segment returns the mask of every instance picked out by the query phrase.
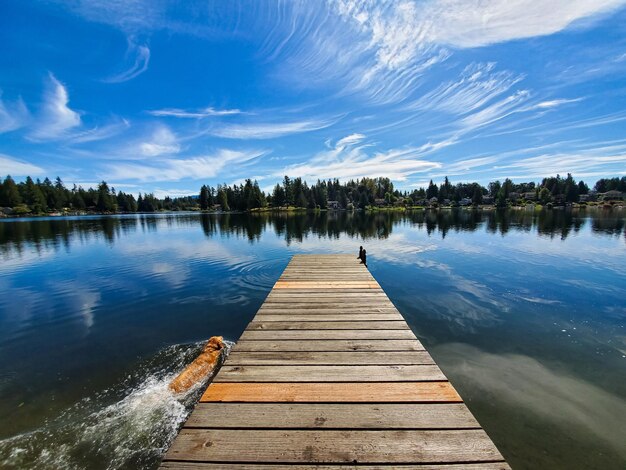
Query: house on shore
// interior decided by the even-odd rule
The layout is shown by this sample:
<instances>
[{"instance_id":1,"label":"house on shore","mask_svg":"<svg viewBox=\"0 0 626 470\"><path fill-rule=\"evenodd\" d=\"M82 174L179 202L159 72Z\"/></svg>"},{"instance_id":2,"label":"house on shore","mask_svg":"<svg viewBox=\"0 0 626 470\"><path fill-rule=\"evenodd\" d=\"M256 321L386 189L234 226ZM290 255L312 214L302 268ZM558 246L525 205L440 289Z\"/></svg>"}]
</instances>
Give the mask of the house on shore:
<instances>
[{"instance_id":1,"label":"house on shore","mask_svg":"<svg viewBox=\"0 0 626 470\"><path fill-rule=\"evenodd\" d=\"M623 193L619 191L615 190L611 190L601 194L601 200L606 201L614 201L623 200Z\"/></svg>"}]
</instances>

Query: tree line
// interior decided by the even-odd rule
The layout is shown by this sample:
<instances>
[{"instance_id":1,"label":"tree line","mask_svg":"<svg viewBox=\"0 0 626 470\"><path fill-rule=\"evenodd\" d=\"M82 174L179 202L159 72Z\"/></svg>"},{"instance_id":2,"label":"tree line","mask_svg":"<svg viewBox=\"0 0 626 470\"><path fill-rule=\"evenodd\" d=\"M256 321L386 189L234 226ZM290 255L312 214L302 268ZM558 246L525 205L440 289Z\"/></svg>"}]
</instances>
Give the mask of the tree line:
<instances>
[{"instance_id":1,"label":"tree line","mask_svg":"<svg viewBox=\"0 0 626 470\"><path fill-rule=\"evenodd\" d=\"M13 215L41 214L66 211L104 213L131 212L152 212L164 210L204 210L245 211L264 208L347 209L400 205L407 206L443 204L447 205L492 204L503 207L512 202L528 200L543 204L580 202L582 196L592 192L603 193L610 191L626 192L626 177L604 178L597 181L591 190L583 180L577 182L569 173L565 178L560 176L544 178L539 184L532 182L515 183L509 179L491 182L485 187L476 182L451 184L447 176L439 186L431 181L427 187L406 191L397 190L390 178L363 178L341 183L338 179L320 180L311 185L299 178L284 177L281 183L276 184L269 195L261 190L257 181L246 179L243 184L220 184L215 187L203 184L198 196L157 198L153 193L139 194L137 198L132 194L117 191L103 180L96 188L85 189L75 185L69 190L58 176L53 183L49 178L34 181L30 176L17 184L10 175L0 182L0 208L10 208Z\"/></svg>"},{"instance_id":2,"label":"tree line","mask_svg":"<svg viewBox=\"0 0 626 470\"><path fill-rule=\"evenodd\" d=\"M189 210L198 206L194 197L172 199L168 197L160 199L149 193L139 194L137 198L132 194L117 191L103 181L95 188L85 189L79 186L73 185L72 189L67 188L59 177L53 182L48 178L34 181L30 176L20 183L16 183L11 176L7 176L0 184L0 207L11 208L13 214L18 215L51 213L69 210L77 212L113 213L122 212L153 212L161 210Z\"/></svg>"}]
</instances>

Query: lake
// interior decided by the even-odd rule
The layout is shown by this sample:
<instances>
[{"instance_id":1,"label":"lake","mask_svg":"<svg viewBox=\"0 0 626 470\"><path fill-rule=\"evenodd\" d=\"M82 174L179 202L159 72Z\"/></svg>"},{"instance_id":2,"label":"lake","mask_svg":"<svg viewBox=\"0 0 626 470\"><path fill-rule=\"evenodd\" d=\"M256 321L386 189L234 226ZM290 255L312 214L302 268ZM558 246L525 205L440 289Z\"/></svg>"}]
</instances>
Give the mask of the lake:
<instances>
[{"instance_id":1,"label":"lake","mask_svg":"<svg viewBox=\"0 0 626 470\"><path fill-rule=\"evenodd\" d=\"M195 389L179 402L167 391L167 383L199 351L202 341L215 334L236 342L294 253L357 253L360 244L367 248L369 268L513 468L573 468L624 469L626 462L626 209L592 209L483 211L457 210L363 213L199 214L193 213L0 220L0 468L155 468L200 391Z\"/></svg>"}]
</instances>

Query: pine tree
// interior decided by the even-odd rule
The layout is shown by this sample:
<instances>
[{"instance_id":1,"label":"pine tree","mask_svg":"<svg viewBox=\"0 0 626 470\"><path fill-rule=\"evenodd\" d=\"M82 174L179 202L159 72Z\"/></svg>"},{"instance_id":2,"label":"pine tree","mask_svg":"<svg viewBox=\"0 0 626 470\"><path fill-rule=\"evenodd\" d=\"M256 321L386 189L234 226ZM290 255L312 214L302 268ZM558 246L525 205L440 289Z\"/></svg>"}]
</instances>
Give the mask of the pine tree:
<instances>
[{"instance_id":1,"label":"pine tree","mask_svg":"<svg viewBox=\"0 0 626 470\"><path fill-rule=\"evenodd\" d=\"M207 210L209 207L209 191L206 185L202 185L199 197L200 206L201 210Z\"/></svg>"},{"instance_id":2,"label":"pine tree","mask_svg":"<svg viewBox=\"0 0 626 470\"><path fill-rule=\"evenodd\" d=\"M47 209L47 205L45 197L40 188L41 183L35 184L29 175L24 183L19 186L23 185L22 198L24 201L34 213L44 213Z\"/></svg>"},{"instance_id":3,"label":"pine tree","mask_svg":"<svg viewBox=\"0 0 626 470\"><path fill-rule=\"evenodd\" d=\"M0 191L0 206L12 208L22 203L22 199L19 192L18 188L15 182L10 175L7 175L3 183L2 191Z\"/></svg>"}]
</instances>

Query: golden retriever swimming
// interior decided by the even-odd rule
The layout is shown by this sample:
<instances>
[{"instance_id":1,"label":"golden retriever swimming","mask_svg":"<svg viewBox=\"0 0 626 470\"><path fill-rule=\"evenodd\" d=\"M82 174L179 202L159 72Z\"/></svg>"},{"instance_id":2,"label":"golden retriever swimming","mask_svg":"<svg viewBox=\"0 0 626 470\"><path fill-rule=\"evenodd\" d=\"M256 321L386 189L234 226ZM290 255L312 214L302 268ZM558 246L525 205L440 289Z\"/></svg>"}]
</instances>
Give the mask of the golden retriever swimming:
<instances>
[{"instance_id":1,"label":"golden retriever swimming","mask_svg":"<svg viewBox=\"0 0 626 470\"><path fill-rule=\"evenodd\" d=\"M176 393L184 392L188 390L196 384L207 377L214 369L218 363L220 359L225 346L222 336L215 336L210 338L204 347L200 355L179 374L169 385L170 390Z\"/></svg>"}]
</instances>

